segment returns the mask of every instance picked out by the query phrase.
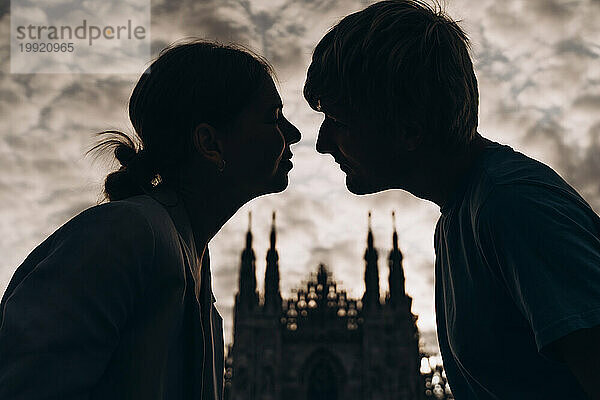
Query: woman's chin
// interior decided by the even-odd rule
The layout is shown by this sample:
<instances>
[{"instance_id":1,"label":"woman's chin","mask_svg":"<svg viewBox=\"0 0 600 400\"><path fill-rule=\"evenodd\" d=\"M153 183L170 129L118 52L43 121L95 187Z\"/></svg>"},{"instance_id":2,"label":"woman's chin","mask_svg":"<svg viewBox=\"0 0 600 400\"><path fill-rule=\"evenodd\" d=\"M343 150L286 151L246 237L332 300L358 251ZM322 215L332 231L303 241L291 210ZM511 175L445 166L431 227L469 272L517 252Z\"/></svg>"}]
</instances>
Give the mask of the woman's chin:
<instances>
[{"instance_id":1,"label":"woman's chin","mask_svg":"<svg viewBox=\"0 0 600 400\"><path fill-rule=\"evenodd\" d=\"M288 187L289 183L289 176L288 178L289 168L282 168L280 164L280 166L272 176L270 181L268 185L268 193L278 193L284 191Z\"/></svg>"},{"instance_id":2,"label":"woman's chin","mask_svg":"<svg viewBox=\"0 0 600 400\"><path fill-rule=\"evenodd\" d=\"M254 187L255 189L250 191L255 193L252 197L257 197L269 194L279 193L284 191L288 187L289 181L288 174L288 170L278 169L271 176Z\"/></svg>"},{"instance_id":3,"label":"woman's chin","mask_svg":"<svg viewBox=\"0 0 600 400\"><path fill-rule=\"evenodd\" d=\"M278 171L278 172L273 178L273 180L271 186L274 194L275 193L281 192L283 191L288 187L289 183L289 179L287 171L283 172Z\"/></svg>"}]
</instances>

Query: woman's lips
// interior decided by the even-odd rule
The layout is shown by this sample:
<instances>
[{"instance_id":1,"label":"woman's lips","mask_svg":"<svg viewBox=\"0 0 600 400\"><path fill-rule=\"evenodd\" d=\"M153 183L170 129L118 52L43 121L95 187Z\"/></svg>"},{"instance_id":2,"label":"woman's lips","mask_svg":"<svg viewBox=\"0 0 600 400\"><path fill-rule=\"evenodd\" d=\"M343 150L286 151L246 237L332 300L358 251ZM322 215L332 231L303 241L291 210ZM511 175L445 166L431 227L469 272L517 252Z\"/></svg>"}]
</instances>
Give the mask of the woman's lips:
<instances>
[{"instance_id":1,"label":"woman's lips","mask_svg":"<svg viewBox=\"0 0 600 400\"><path fill-rule=\"evenodd\" d=\"M280 161L280 166L281 166L289 170L290 170L293 168L293 164L291 160L292 156L292 154L288 154L290 155L285 157Z\"/></svg>"}]
</instances>

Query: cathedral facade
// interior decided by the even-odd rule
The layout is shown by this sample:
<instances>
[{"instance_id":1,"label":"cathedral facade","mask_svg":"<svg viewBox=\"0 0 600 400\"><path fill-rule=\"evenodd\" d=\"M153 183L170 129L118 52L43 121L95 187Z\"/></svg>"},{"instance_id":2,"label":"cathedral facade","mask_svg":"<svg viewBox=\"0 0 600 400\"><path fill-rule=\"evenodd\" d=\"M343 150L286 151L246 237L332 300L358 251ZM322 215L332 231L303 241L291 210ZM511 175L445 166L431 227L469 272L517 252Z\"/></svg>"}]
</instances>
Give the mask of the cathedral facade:
<instances>
[{"instance_id":1,"label":"cathedral facade","mask_svg":"<svg viewBox=\"0 0 600 400\"><path fill-rule=\"evenodd\" d=\"M387 258L389 270L389 292L381 299L379 284L378 256L369 222L365 255L365 291L361 299L349 298L322 263L307 283L293 292L292 298L282 299L279 286L279 257L276 247L275 215L273 214L263 296L259 296L256 283L255 256L252 246L252 234L249 227L246 237L246 245L241 257L239 288L234 305L234 341L228 350L225 379L225 400L419 400L429 398L432 393L431 379L420 373L422 355L419 350L419 336L416 324L417 317L411 312L412 299L406 293L401 251L398 246L398 235L394 229L391 250Z\"/></svg>"}]
</instances>

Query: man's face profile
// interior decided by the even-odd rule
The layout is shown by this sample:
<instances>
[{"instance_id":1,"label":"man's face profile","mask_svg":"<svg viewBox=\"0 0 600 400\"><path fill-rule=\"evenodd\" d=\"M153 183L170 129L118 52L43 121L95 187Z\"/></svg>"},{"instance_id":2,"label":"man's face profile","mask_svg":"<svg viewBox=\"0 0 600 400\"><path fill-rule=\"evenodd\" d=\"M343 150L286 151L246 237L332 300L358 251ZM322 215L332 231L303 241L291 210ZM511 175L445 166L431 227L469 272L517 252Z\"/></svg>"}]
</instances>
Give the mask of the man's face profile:
<instances>
[{"instance_id":1,"label":"man's face profile","mask_svg":"<svg viewBox=\"0 0 600 400\"><path fill-rule=\"evenodd\" d=\"M393 188L395 187L394 180L398 178L397 169L403 169L401 164L403 157L398 157L402 152L386 137L390 136L390 132L380 132L374 123L342 106L329 104L319 101L318 108L325 116L319 130L316 146L317 151L322 154L330 154L341 169L346 175L346 186L351 193L359 195L370 194Z\"/></svg>"}]
</instances>

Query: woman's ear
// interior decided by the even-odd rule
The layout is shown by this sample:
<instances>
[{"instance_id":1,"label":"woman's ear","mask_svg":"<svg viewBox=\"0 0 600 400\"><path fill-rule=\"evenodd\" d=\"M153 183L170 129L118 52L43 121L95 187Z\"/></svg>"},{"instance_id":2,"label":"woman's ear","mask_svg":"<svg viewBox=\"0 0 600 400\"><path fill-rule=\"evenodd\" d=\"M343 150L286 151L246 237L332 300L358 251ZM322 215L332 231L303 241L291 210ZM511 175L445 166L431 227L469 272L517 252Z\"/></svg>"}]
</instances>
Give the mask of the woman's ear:
<instances>
[{"instance_id":1,"label":"woman's ear","mask_svg":"<svg viewBox=\"0 0 600 400\"><path fill-rule=\"evenodd\" d=\"M197 152L207 160L217 165L221 165L223 162L223 147L221 141L218 136L218 131L212 126L206 123L202 123L197 125L193 132L193 144Z\"/></svg>"}]
</instances>

